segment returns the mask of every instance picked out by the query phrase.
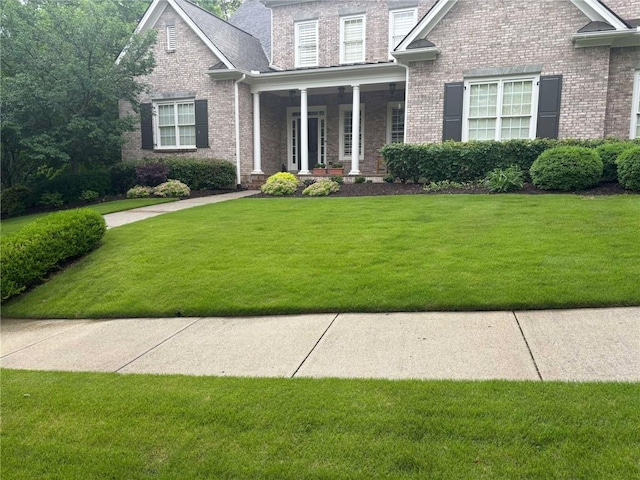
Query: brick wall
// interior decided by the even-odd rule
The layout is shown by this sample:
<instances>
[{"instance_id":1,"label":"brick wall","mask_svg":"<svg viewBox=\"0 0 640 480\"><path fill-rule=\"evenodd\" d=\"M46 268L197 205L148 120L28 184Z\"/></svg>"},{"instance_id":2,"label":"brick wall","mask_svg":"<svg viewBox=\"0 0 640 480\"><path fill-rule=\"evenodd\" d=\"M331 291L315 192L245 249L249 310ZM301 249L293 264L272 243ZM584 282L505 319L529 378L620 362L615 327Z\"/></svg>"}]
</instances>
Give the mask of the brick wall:
<instances>
[{"instance_id":1,"label":"brick wall","mask_svg":"<svg viewBox=\"0 0 640 480\"><path fill-rule=\"evenodd\" d=\"M435 2L435 0L332 0L319 2L309 2L272 8L273 14L273 56L272 63L283 69L293 69L295 65L294 30L294 22L306 20L318 20L319 50L319 66L339 65L340 15L366 13L366 62L389 61L388 37L389 33L389 10L410 7L418 7L418 20L422 17Z\"/></svg>"},{"instance_id":2,"label":"brick wall","mask_svg":"<svg viewBox=\"0 0 640 480\"><path fill-rule=\"evenodd\" d=\"M609 86L607 102L606 129L606 136L612 136L622 138L628 138L630 131L632 108L632 100L634 76L638 66L640 66L640 47L629 47L627 48L616 48L611 50L611 59L609 73Z\"/></svg>"},{"instance_id":3,"label":"brick wall","mask_svg":"<svg viewBox=\"0 0 640 480\"><path fill-rule=\"evenodd\" d=\"M559 137L598 138L604 136L609 69L609 49L604 47L575 49L570 37L589 20L570 1L542 0L535 2L505 2L501 0L488 0L481 2L460 0L427 37L442 51L436 61L411 63L410 67L408 121L407 142L436 142L442 139L444 83L464 80L463 71L476 68L503 67L542 64L542 75L563 75L562 101Z\"/></svg>"},{"instance_id":4,"label":"brick wall","mask_svg":"<svg viewBox=\"0 0 640 480\"><path fill-rule=\"evenodd\" d=\"M151 150L142 150L139 123L137 129L125 136L126 143L122 148L122 160L136 160L147 157L182 156L225 159L235 163L234 89L232 81L214 82L204 72L219 61L209 49L169 6L167 7L156 24L157 40L154 50L156 67L151 75L141 79L150 86L148 92L140 97L141 102L151 102L151 94L169 94L177 92L196 92L196 99L208 99L209 139L210 148L184 153L158 153ZM176 26L177 40L176 51L166 52L166 30L165 26L167 22L174 22ZM121 115L131 112L130 106L122 101L120 107ZM245 112L241 118L248 118Z\"/></svg>"}]
</instances>

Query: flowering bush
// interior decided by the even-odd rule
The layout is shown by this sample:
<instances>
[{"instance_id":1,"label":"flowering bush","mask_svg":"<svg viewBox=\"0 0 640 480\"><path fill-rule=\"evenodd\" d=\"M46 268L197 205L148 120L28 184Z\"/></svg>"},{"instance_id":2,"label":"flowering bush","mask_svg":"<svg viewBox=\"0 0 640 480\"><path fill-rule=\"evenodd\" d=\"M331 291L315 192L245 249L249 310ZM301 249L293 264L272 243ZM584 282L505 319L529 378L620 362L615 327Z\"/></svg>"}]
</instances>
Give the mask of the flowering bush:
<instances>
[{"instance_id":1,"label":"flowering bush","mask_svg":"<svg viewBox=\"0 0 640 480\"><path fill-rule=\"evenodd\" d=\"M294 174L287 172L279 172L275 174L270 176L266 181L267 184L271 182L273 182L281 180L285 180L290 181L296 184L297 187L298 183L298 180Z\"/></svg>"},{"instance_id":2,"label":"flowering bush","mask_svg":"<svg viewBox=\"0 0 640 480\"><path fill-rule=\"evenodd\" d=\"M153 190L154 195L162 197L176 197L180 198L189 197L191 192L189 187L185 184L177 180L169 179L168 181L157 186Z\"/></svg>"},{"instance_id":3,"label":"flowering bush","mask_svg":"<svg viewBox=\"0 0 640 480\"><path fill-rule=\"evenodd\" d=\"M137 185L132 188L128 190L126 194L127 198L141 198L148 197L154 192L152 187Z\"/></svg>"},{"instance_id":4,"label":"flowering bush","mask_svg":"<svg viewBox=\"0 0 640 480\"><path fill-rule=\"evenodd\" d=\"M261 191L266 194L271 195L277 196L290 195L296 192L298 186L297 181L295 182L283 178L279 178L272 180L270 176L270 179L261 187Z\"/></svg>"},{"instance_id":5,"label":"flowering bush","mask_svg":"<svg viewBox=\"0 0 640 480\"><path fill-rule=\"evenodd\" d=\"M309 186L302 191L303 195L312 196L326 196L332 193L338 192L340 190L340 186L337 182L327 179L323 179Z\"/></svg>"}]
</instances>

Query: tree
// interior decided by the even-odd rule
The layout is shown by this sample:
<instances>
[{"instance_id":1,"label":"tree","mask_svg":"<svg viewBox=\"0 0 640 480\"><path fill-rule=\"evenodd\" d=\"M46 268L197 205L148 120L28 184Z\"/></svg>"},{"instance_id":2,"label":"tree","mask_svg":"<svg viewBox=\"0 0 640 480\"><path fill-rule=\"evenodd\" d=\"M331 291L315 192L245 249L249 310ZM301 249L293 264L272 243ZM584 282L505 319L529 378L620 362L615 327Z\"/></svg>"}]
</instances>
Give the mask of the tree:
<instances>
[{"instance_id":1,"label":"tree","mask_svg":"<svg viewBox=\"0 0 640 480\"><path fill-rule=\"evenodd\" d=\"M190 0L195 4L223 19L228 20L231 15L241 4L243 0Z\"/></svg>"},{"instance_id":2,"label":"tree","mask_svg":"<svg viewBox=\"0 0 640 480\"><path fill-rule=\"evenodd\" d=\"M8 186L24 182L27 177L37 172L50 176L65 169L77 171L115 162L119 159L123 132L134 129L134 117L119 118L118 101L122 99L137 105L137 97L145 87L138 77L151 73L155 65L151 48L155 40L155 32L132 36L135 24L146 8L145 0L2 0L0 39L2 50L0 80L2 109L0 115L1 138L2 184ZM126 44L128 53L116 64L116 59Z\"/></svg>"}]
</instances>

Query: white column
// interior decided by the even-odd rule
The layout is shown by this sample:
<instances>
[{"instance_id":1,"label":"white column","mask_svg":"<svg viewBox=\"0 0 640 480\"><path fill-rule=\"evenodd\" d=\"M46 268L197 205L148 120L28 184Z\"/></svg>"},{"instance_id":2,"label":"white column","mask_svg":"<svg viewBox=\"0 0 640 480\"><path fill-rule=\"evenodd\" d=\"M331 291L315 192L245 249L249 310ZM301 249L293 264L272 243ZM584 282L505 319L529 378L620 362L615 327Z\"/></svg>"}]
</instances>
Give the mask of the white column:
<instances>
[{"instance_id":1,"label":"white column","mask_svg":"<svg viewBox=\"0 0 640 480\"><path fill-rule=\"evenodd\" d=\"M261 167L261 141L260 118L260 93L253 93L253 149L254 165L252 174L263 174Z\"/></svg>"},{"instance_id":2,"label":"white column","mask_svg":"<svg viewBox=\"0 0 640 480\"><path fill-rule=\"evenodd\" d=\"M352 147L351 170L348 175L360 175L359 160L360 153L359 149L360 115L360 89L359 85L354 85L353 88L352 123Z\"/></svg>"},{"instance_id":3,"label":"white column","mask_svg":"<svg viewBox=\"0 0 640 480\"><path fill-rule=\"evenodd\" d=\"M300 132L301 144L300 167L299 174L310 174L309 168L308 147L308 112L307 89L301 89L301 121Z\"/></svg>"}]
</instances>

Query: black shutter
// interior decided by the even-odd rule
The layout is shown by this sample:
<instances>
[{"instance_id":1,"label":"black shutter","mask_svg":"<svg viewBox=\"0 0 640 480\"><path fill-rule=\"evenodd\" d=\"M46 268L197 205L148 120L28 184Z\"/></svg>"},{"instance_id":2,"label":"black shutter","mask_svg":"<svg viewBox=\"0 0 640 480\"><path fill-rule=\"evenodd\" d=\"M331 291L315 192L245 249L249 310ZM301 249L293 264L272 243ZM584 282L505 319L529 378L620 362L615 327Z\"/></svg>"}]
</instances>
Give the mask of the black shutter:
<instances>
[{"instance_id":1,"label":"black shutter","mask_svg":"<svg viewBox=\"0 0 640 480\"><path fill-rule=\"evenodd\" d=\"M195 100L195 115L196 137L196 147L201 148L209 148L208 139L208 109L207 100Z\"/></svg>"},{"instance_id":2,"label":"black shutter","mask_svg":"<svg viewBox=\"0 0 640 480\"><path fill-rule=\"evenodd\" d=\"M461 141L462 137L463 95L464 97L464 82L445 83L444 100L443 137L443 141L448 140Z\"/></svg>"},{"instance_id":3,"label":"black shutter","mask_svg":"<svg viewBox=\"0 0 640 480\"><path fill-rule=\"evenodd\" d=\"M141 129L141 149L154 149L153 134L152 109L152 103L144 103L140 105Z\"/></svg>"},{"instance_id":4,"label":"black shutter","mask_svg":"<svg viewBox=\"0 0 640 480\"><path fill-rule=\"evenodd\" d=\"M537 138L558 138L560 109L561 103L562 75L557 76L546 76L540 77L539 92L539 99L537 125Z\"/></svg>"}]
</instances>

